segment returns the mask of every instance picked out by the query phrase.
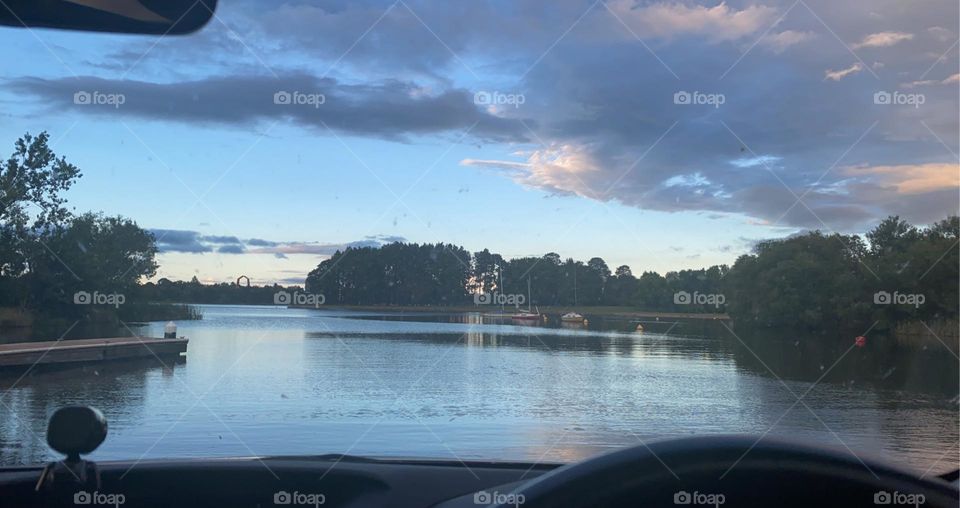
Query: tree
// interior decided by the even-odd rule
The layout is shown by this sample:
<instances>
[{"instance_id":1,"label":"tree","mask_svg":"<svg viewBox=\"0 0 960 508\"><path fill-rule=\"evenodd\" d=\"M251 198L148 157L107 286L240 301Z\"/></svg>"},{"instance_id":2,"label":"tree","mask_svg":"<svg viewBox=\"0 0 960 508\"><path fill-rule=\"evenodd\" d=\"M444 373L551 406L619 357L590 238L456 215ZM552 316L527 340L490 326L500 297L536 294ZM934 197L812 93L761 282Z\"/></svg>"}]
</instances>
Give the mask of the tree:
<instances>
[{"instance_id":1,"label":"tree","mask_svg":"<svg viewBox=\"0 0 960 508\"><path fill-rule=\"evenodd\" d=\"M781 240L764 241L757 245L755 255L740 256L725 278L727 284L726 297L728 310L737 324L783 327L796 330L841 330L856 329L869 319L872 303L864 286L866 271L861 261L867 250L859 236L825 235L818 231Z\"/></svg>"},{"instance_id":2,"label":"tree","mask_svg":"<svg viewBox=\"0 0 960 508\"><path fill-rule=\"evenodd\" d=\"M28 133L16 141L14 152L0 168L0 292L8 301L0 303L11 303L16 292L15 279L27 270L26 262L32 253L44 249L37 242L37 236L41 231L60 227L71 215L64 205L62 193L70 188L77 178L81 177L79 170L62 157L58 158L48 146L49 136L45 131L34 137Z\"/></svg>"},{"instance_id":3,"label":"tree","mask_svg":"<svg viewBox=\"0 0 960 508\"><path fill-rule=\"evenodd\" d=\"M158 266L155 259L157 251L154 237L131 220L120 217L105 217L99 214L87 213L72 219L64 228L47 229L40 238L47 248L30 258L28 272L21 278L33 307L48 308L57 304L70 304L75 293L79 291L107 293L131 293L142 279L153 277Z\"/></svg>"}]
</instances>

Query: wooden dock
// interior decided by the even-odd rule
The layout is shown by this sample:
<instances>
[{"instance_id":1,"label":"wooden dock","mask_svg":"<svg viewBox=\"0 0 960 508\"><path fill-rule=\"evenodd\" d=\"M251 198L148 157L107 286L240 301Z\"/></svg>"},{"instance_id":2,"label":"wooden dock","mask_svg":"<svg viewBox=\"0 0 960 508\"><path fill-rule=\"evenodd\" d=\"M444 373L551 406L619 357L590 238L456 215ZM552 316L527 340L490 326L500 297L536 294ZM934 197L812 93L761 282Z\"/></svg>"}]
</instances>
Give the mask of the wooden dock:
<instances>
[{"instance_id":1,"label":"wooden dock","mask_svg":"<svg viewBox=\"0 0 960 508\"><path fill-rule=\"evenodd\" d=\"M110 338L84 339L0 344L0 369L24 367L28 368L35 365L65 365L128 359L179 356L187 350L188 338L167 339L144 337L118 337Z\"/></svg>"}]
</instances>

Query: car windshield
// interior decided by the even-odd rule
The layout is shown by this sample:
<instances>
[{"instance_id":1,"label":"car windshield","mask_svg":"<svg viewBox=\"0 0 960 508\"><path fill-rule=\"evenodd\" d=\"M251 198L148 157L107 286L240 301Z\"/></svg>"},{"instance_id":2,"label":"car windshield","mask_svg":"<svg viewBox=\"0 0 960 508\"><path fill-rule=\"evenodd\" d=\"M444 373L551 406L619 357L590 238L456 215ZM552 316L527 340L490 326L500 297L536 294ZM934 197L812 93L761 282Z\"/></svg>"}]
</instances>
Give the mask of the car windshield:
<instances>
[{"instance_id":1,"label":"car windshield","mask_svg":"<svg viewBox=\"0 0 960 508\"><path fill-rule=\"evenodd\" d=\"M796 437L933 474L958 469L958 309L959 158L958 2L905 2L614 0L437 2L416 0L223 2L206 26L192 34L131 35L17 27L0 27L3 117L0 134L0 466L38 464L58 458L45 440L47 421L58 407L86 404L103 411L111 430L93 460L340 454L361 456L564 463L663 438L720 434Z\"/></svg>"}]
</instances>

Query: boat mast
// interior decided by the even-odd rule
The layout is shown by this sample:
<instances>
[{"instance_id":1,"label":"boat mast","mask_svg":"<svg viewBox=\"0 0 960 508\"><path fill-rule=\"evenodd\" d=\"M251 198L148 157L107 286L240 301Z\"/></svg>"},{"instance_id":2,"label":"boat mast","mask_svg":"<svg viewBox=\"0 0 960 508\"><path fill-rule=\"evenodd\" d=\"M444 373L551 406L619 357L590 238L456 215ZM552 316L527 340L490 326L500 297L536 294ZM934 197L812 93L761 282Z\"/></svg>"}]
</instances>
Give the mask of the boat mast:
<instances>
[{"instance_id":1,"label":"boat mast","mask_svg":"<svg viewBox=\"0 0 960 508\"><path fill-rule=\"evenodd\" d=\"M528 313L530 312L531 308L531 287L530 276L528 276L528 293L527 297L528 303Z\"/></svg>"},{"instance_id":2,"label":"boat mast","mask_svg":"<svg viewBox=\"0 0 960 508\"><path fill-rule=\"evenodd\" d=\"M574 306L576 307L578 303L577 296L577 289L576 268L576 264L574 263L573 279L574 285Z\"/></svg>"}]
</instances>

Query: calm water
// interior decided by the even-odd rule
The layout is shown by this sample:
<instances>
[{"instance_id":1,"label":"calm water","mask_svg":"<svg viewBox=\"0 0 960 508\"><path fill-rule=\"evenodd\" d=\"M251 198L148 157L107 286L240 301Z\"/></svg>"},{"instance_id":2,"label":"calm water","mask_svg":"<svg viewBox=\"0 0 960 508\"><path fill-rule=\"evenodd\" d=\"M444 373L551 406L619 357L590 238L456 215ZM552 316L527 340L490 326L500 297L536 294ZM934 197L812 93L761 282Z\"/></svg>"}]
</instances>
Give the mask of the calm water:
<instances>
[{"instance_id":1,"label":"calm water","mask_svg":"<svg viewBox=\"0 0 960 508\"><path fill-rule=\"evenodd\" d=\"M179 323L179 333L191 338L185 363L164 366L155 360L115 364L67 372L37 374L21 380L0 379L0 464L35 463L51 459L43 438L47 418L55 408L69 404L89 404L102 409L111 424L108 439L91 457L95 460L171 457L344 453L359 455L570 461L653 438L736 432L792 436L887 457L901 464L940 472L957 467L958 407L951 394L889 388L828 377L814 386L817 377L786 368L793 360L780 351L761 361L725 340L575 329L554 329L480 323L479 314L456 317L428 315L402 320L370 313L255 307L203 306L204 320ZM146 326L143 334L161 336L162 322ZM812 370L829 372L830 361ZM804 404L792 406L805 391Z\"/></svg>"}]
</instances>

